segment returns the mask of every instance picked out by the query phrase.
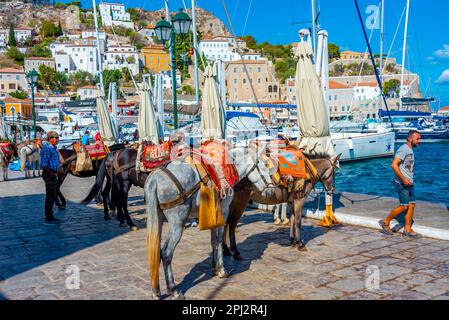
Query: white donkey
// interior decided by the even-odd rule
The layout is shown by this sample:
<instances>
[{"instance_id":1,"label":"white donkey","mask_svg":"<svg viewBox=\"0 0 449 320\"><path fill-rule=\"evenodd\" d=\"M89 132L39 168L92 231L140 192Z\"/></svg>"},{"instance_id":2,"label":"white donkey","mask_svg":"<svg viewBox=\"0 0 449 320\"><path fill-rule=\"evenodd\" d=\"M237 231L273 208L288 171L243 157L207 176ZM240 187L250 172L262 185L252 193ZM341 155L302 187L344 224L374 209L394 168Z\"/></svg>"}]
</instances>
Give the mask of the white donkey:
<instances>
[{"instance_id":1,"label":"white donkey","mask_svg":"<svg viewBox=\"0 0 449 320\"><path fill-rule=\"evenodd\" d=\"M33 177L37 177L35 172L37 169L38 176L41 177L40 158L40 153L42 146L41 140L37 139L31 142L24 142L18 145L18 151L20 158L21 163L20 170L23 171L25 170L25 178L31 178L30 170L33 170ZM27 164L28 162L28 168Z\"/></svg>"}]
</instances>

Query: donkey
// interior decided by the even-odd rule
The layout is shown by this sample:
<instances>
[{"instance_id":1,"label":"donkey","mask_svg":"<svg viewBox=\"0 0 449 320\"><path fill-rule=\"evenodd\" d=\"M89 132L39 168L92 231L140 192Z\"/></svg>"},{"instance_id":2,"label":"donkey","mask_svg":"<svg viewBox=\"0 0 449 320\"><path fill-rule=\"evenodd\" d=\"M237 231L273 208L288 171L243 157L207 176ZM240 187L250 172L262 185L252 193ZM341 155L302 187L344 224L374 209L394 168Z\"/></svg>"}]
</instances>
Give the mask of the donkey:
<instances>
[{"instance_id":1,"label":"donkey","mask_svg":"<svg viewBox=\"0 0 449 320\"><path fill-rule=\"evenodd\" d=\"M35 171L37 170L39 178L41 176L40 159L40 152L42 148L42 140L36 139L31 142L26 141L26 142L19 143L17 147L20 158L21 163L20 170L23 171L25 170L25 178L31 178L30 170L33 170L33 177L37 177Z\"/></svg>"},{"instance_id":2,"label":"donkey","mask_svg":"<svg viewBox=\"0 0 449 320\"><path fill-rule=\"evenodd\" d=\"M184 299L183 294L177 290L174 280L171 264L175 248L181 239L185 223L189 215L197 216L200 202L200 195L199 188L201 181L198 171L192 165L176 160L168 164L167 168L154 171L145 182L144 193L147 206L146 210L147 218L147 256L150 272L154 299L160 299L159 272L160 260L162 259L166 282L169 295L174 299ZM269 169L263 162L259 160L264 151L239 147L231 150L231 156L236 167L240 180L246 177L261 194L271 187L266 182L266 177L269 177ZM222 244L224 237L224 226L211 229L212 261L212 266L216 275L222 278L230 276L224 268ZM220 202L225 222L228 216L229 209L233 196L229 195ZM164 216L169 225L169 232L166 241L161 251L161 235Z\"/></svg>"},{"instance_id":3,"label":"donkey","mask_svg":"<svg viewBox=\"0 0 449 320\"><path fill-rule=\"evenodd\" d=\"M69 149L60 149L59 151L64 161L58 170L57 174L58 178L57 183L57 188L56 205L60 208L58 209L64 210L66 206L66 200L61 191L61 187L65 179L69 173L74 176L82 178L93 177L97 176L101 166L103 162L108 161L106 160L112 158L112 153L108 154L106 158L99 160L92 161L93 169L88 171L84 171L80 172L76 171L76 166L77 154L75 150ZM107 203L109 199L109 195L112 183L112 181L108 179L104 188L100 194L101 187L93 197L97 196L97 202L101 202L99 197L103 196L103 205L105 206L104 213L104 220L111 220L109 213L107 209Z\"/></svg>"},{"instance_id":4,"label":"donkey","mask_svg":"<svg viewBox=\"0 0 449 320\"><path fill-rule=\"evenodd\" d=\"M334 182L335 175L340 155L332 157L318 156L309 158L317 170L316 178L306 182L302 190L289 192L287 189L278 187L270 189L271 193L262 193L251 188L251 183L247 180L242 181L235 187L236 193L231 204L229 217L227 221L227 231L229 235L230 247L228 248L226 241L224 244L224 255L231 255L236 259L241 259L241 255L237 248L235 233L236 227L242 215L250 200L253 200L261 204L276 205L284 203L288 203L292 215L290 221L290 239L293 247L297 247L299 251L307 250L305 245L301 239L302 210L308 196L311 192L317 182L321 182L325 189L326 193L331 194L335 191Z\"/></svg>"},{"instance_id":5,"label":"donkey","mask_svg":"<svg viewBox=\"0 0 449 320\"><path fill-rule=\"evenodd\" d=\"M18 157L18 153L17 148L14 144L9 144L10 151L4 150L0 147L0 168L2 168L3 174L3 180L5 181L9 180L8 175L8 168L9 164L13 159L14 158Z\"/></svg>"}]
</instances>

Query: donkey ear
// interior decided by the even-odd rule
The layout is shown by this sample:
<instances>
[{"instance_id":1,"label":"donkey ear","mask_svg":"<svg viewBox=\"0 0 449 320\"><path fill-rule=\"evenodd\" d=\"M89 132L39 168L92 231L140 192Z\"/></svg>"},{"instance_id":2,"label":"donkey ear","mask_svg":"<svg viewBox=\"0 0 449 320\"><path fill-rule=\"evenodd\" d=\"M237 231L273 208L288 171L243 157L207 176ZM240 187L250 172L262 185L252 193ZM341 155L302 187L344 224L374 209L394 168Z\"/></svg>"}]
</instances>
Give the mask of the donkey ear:
<instances>
[{"instance_id":1,"label":"donkey ear","mask_svg":"<svg viewBox=\"0 0 449 320\"><path fill-rule=\"evenodd\" d=\"M339 163L337 162L339 161L342 154L341 152L340 154L339 154L335 156L334 156L330 159L333 164Z\"/></svg>"}]
</instances>

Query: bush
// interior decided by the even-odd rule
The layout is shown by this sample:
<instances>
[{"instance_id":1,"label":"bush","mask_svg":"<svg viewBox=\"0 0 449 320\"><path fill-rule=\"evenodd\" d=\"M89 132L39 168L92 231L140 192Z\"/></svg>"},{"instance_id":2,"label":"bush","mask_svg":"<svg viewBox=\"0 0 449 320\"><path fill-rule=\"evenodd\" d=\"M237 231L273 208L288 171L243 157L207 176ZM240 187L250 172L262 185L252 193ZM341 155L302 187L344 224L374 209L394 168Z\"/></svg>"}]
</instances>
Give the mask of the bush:
<instances>
[{"instance_id":1,"label":"bush","mask_svg":"<svg viewBox=\"0 0 449 320\"><path fill-rule=\"evenodd\" d=\"M21 91L17 90L19 91L10 92L9 95L14 98L19 99L27 99L28 97L28 96L27 92Z\"/></svg>"},{"instance_id":2,"label":"bush","mask_svg":"<svg viewBox=\"0 0 449 320\"><path fill-rule=\"evenodd\" d=\"M17 64L22 65L23 65L25 56L26 55L22 53L16 48L18 47L10 47L7 52L7 56L15 61Z\"/></svg>"}]
</instances>

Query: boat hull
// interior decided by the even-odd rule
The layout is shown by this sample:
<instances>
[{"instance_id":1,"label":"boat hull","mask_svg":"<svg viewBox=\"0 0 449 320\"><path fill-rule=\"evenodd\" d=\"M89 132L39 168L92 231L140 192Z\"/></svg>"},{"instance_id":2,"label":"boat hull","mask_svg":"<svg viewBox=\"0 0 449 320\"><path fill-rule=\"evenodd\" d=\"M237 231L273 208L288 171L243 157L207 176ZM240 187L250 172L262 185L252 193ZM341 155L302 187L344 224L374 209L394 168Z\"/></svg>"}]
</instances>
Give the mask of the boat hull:
<instances>
[{"instance_id":1,"label":"boat hull","mask_svg":"<svg viewBox=\"0 0 449 320\"><path fill-rule=\"evenodd\" d=\"M421 138L421 142L423 143L440 142L449 141L449 131L441 131L437 132L420 132ZM406 142L407 140L408 132L396 132L396 141L399 142Z\"/></svg>"},{"instance_id":2,"label":"boat hull","mask_svg":"<svg viewBox=\"0 0 449 320\"><path fill-rule=\"evenodd\" d=\"M336 150L337 154L341 154L340 160L341 162L356 161L374 158L386 157L390 157L394 155L395 145L395 132L386 132L384 133L361 134L353 133L332 133L332 140Z\"/></svg>"}]
</instances>

